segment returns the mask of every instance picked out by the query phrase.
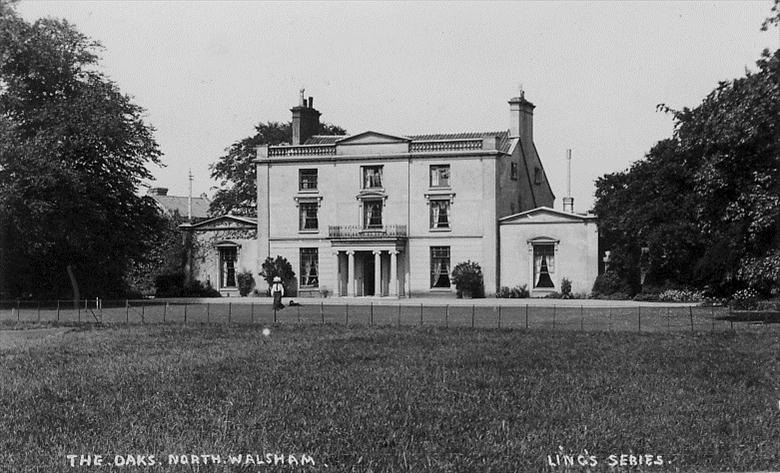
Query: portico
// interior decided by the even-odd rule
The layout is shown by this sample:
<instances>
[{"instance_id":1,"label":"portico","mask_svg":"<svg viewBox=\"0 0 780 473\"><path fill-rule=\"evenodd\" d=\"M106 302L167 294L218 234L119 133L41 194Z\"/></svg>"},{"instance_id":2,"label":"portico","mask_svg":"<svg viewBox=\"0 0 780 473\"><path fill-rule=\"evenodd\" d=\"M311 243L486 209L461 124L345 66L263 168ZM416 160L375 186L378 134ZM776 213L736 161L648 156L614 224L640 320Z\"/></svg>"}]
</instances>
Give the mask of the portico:
<instances>
[{"instance_id":1,"label":"portico","mask_svg":"<svg viewBox=\"0 0 780 473\"><path fill-rule=\"evenodd\" d=\"M351 297L358 296L370 296L379 297L383 296L396 297L403 295L405 266L404 254L405 238L400 235L405 233L405 226L386 226L380 229L368 231L349 229L345 227L331 227L329 232L332 245L332 251L337 269L334 287L338 295Z\"/></svg>"}]
</instances>

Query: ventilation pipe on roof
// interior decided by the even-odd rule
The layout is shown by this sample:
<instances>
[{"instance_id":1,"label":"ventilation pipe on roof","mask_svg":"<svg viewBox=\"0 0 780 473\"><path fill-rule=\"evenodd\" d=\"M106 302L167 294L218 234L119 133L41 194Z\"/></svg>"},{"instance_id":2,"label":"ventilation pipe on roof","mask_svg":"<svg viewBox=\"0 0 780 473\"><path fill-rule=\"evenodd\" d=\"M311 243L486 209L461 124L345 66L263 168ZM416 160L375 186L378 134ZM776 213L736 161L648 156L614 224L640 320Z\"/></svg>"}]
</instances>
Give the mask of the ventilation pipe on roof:
<instances>
[{"instance_id":1,"label":"ventilation pipe on roof","mask_svg":"<svg viewBox=\"0 0 780 473\"><path fill-rule=\"evenodd\" d=\"M567 196L563 198L563 208L564 212L574 213L573 203L575 201L571 195L571 149L567 149Z\"/></svg>"}]
</instances>

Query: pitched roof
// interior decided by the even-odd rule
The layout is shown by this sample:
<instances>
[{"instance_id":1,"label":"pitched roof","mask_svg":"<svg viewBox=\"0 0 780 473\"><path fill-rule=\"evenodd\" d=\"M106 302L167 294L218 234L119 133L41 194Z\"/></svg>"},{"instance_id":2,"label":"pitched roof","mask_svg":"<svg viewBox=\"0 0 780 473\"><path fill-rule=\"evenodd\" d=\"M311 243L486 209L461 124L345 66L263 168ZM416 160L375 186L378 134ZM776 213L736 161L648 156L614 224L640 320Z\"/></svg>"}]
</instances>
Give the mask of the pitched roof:
<instances>
[{"instance_id":1,"label":"pitched roof","mask_svg":"<svg viewBox=\"0 0 780 473\"><path fill-rule=\"evenodd\" d=\"M166 212L172 213L177 212L185 218L188 214L188 197L184 196L156 195L150 195ZM210 202L208 198L202 196L198 197L192 196L192 217L198 219L207 217Z\"/></svg>"}]
</instances>

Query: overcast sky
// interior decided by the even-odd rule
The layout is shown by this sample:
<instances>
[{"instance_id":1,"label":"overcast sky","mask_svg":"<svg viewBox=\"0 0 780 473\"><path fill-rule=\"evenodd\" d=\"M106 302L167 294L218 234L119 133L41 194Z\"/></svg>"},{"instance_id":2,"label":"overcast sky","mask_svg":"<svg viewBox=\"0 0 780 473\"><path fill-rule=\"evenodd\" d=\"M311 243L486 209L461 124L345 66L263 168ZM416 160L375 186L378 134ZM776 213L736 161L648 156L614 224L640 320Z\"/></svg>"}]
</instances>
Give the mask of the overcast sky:
<instances>
[{"instance_id":1,"label":"overcast sky","mask_svg":"<svg viewBox=\"0 0 780 473\"><path fill-rule=\"evenodd\" d=\"M157 186L170 187L170 194L187 195L187 170L192 167L194 193L214 194L208 168L231 143L253 133L253 126L260 121L288 121L302 86L314 99L323 121L339 125L354 133L370 130L393 134L507 130L509 98L517 95L521 83L528 99L535 104L535 142L557 197L555 206L560 209L566 188L565 149L573 148L572 181L576 211L591 208L596 177L623 169L642 157L656 141L672 135L672 118L655 110L660 102L672 107L695 106L721 81L743 76L747 67L753 70L763 48L778 49L778 31L760 32L760 24L770 13L772 1L745 2L539 3L407 3L125 2L27 1L17 8L28 21L47 16L64 18L104 45L101 64L105 73L147 110L147 121L154 126L166 167L153 169Z\"/></svg>"}]
</instances>

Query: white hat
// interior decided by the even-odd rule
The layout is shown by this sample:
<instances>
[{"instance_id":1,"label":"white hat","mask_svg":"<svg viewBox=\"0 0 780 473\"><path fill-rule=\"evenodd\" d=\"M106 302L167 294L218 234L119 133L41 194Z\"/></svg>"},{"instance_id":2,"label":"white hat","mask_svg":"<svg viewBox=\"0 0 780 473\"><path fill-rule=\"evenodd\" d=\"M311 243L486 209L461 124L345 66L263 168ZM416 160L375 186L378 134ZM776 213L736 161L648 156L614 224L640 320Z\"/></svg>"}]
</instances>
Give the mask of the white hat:
<instances>
[{"instance_id":1,"label":"white hat","mask_svg":"<svg viewBox=\"0 0 780 473\"><path fill-rule=\"evenodd\" d=\"M275 276L277 277L274 277L273 282L280 282L282 281L280 277L279 276Z\"/></svg>"}]
</instances>

